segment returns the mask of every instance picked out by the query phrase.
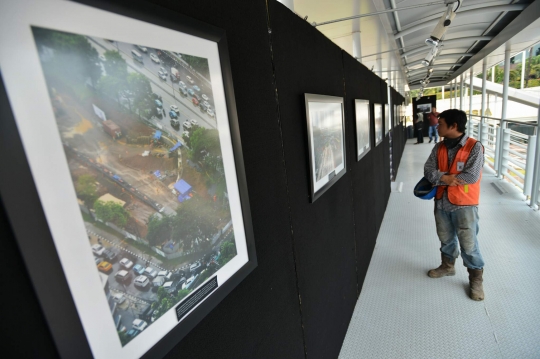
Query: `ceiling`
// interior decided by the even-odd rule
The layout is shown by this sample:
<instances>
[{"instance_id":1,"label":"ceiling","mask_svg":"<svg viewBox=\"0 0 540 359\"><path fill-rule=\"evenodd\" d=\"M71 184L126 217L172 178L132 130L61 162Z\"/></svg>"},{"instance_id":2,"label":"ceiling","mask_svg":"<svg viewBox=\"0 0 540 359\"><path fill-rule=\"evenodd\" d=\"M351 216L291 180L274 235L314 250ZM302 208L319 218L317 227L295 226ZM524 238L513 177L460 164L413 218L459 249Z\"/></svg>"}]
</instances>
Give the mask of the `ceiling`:
<instances>
[{"instance_id":1,"label":"ceiling","mask_svg":"<svg viewBox=\"0 0 540 359\"><path fill-rule=\"evenodd\" d=\"M311 23L326 36L350 54L359 57L361 62L382 78L386 78L389 84L402 94L410 89L419 88L428 74L428 69L432 68L429 87L445 85L463 73L468 73L471 66L475 73L482 72L482 59L487 57L488 67L498 63L504 59L505 45L507 41L513 55L540 41L540 0L497 0L493 1L479 0L410 0L282 0L285 5L292 3L297 14ZM432 48L424 42L432 33L447 8L446 1L457 14L442 36L435 55L427 67L421 63ZM353 40L359 30L360 47L358 52L353 49ZM350 17L361 14L359 18L322 24L326 22Z\"/></svg>"}]
</instances>

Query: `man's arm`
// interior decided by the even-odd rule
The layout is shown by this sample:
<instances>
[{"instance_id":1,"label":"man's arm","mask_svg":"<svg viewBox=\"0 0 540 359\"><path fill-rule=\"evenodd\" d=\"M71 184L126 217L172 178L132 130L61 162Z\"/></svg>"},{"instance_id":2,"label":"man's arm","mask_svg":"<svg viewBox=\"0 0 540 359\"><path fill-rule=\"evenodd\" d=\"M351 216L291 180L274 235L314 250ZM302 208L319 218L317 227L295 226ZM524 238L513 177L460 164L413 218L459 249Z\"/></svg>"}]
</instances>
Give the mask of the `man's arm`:
<instances>
[{"instance_id":1,"label":"man's arm","mask_svg":"<svg viewBox=\"0 0 540 359\"><path fill-rule=\"evenodd\" d=\"M474 184L479 180L481 172L483 168L484 164L484 157L483 148L480 142L477 142L472 149L468 159L464 166L464 168L462 172L455 177L464 182L462 184Z\"/></svg>"},{"instance_id":2,"label":"man's arm","mask_svg":"<svg viewBox=\"0 0 540 359\"><path fill-rule=\"evenodd\" d=\"M438 171L437 146L434 147L424 166L424 177L430 182L434 185L446 185L446 183L442 182L441 177L445 174Z\"/></svg>"}]
</instances>

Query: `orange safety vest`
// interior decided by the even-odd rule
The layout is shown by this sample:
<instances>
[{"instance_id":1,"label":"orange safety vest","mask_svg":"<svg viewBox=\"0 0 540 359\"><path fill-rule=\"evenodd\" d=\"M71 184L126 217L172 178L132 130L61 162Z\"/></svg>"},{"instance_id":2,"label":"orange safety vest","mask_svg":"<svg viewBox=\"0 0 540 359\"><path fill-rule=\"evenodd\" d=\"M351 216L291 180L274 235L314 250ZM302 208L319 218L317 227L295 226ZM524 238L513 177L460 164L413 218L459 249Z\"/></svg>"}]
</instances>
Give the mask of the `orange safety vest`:
<instances>
[{"instance_id":1,"label":"orange safety vest","mask_svg":"<svg viewBox=\"0 0 540 359\"><path fill-rule=\"evenodd\" d=\"M476 183L456 186L437 186L436 200L442 199L444 191L447 190L449 202L455 205L463 206L478 205L479 203L481 172L480 177ZM457 167L458 162L463 164L463 168L469 157L470 153L477 141L474 139L469 137L463 147L459 149L450 167L448 165L448 151L446 146L442 142L439 146L437 155L438 161L439 171L449 174L458 174L462 172Z\"/></svg>"}]
</instances>

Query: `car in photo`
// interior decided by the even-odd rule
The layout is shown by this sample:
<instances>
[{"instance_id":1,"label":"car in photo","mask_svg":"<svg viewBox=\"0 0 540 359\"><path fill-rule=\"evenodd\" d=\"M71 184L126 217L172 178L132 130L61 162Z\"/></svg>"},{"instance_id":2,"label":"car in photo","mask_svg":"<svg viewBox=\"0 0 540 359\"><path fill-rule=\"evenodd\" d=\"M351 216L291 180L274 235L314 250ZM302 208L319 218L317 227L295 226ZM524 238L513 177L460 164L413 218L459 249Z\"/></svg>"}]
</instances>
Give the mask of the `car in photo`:
<instances>
[{"instance_id":1,"label":"car in photo","mask_svg":"<svg viewBox=\"0 0 540 359\"><path fill-rule=\"evenodd\" d=\"M208 108L211 108L211 105L206 101L201 102Z\"/></svg>"},{"instance_id":2,"label":"car in photo","mask_svg":"<svg viewBox=\"0 0 540 359\"><path fill-rule=\"evenodd\" d=\"M132 328L137 330L142 331L148 326L147 322L143 321L145 320L138 319L136 319L133 321Z\"/></svg>"},{"instance_id":3,"label":"car in photo","mask_svg":"<svg viewBox=\"0 0 540 359\"><path fill-rule=\"evenodd\" d=\"M117 304L121 304L126 301L126 296L122 293L117 293L112 296L114 302L116 302Z\"/></svg>"},{"instance_id":4,"label":"car in photo","mask_svg":"<svg viewBox=\"0 0 540 359\"><path fill-rule=\"evenodd\" d=\"M154 111L155 116L159 119L162 119L163 117L164 110L162 108L158 107L156 107Z\"/></svg>"},{"instance_id":5,"label":"car in photo","mask_svg":"<svg viewBox=\"0 0 540 359\"><path fill-rule=\"evenodd\" d=\"M159 108L162 108L163 106L163 104L160 100L156 99L154 101L155 105Z\"/></svg>"},{"instance_id":6,"label":"car in photo","mask_svg":"<svg viewBox=\"0 0 540 359\"><path fill-rule=\"evenodd\" d=\"M184 123L182 124L184 128L189 129L192 127L191 123L188 121L184 121L186 122L182 122Z\"/></svg>"},{"instance_id":7,"label":"car in photo","mask_svg":"<svg viewBox=\"0 0 540 359\"><path fill-rule=\"evenodd\" d=\"M112 264L106 261L103 261L97 266L98 270L104 273L110 273L113 269L113 268Z\"/></svg>"},{"instance_id":8,"label":"car in photo","mask_svg":"<svg viewBox=\"0 0 540 359\"><path fill-rule=\"evenodd\" d=\"M194 84L194 80L189 76L186 76L187 81L191 84Z\"/></svg>"},{"instance_id":9,"label":"car in photo","mask_svg":"<svg viewBox=\"0 0 540 359\"><path fill-rule=\"evenodd\" d=\"M160 100L162 103L162 96L158 94L154 93L151 94L152 99L156 100Z\"/></svg>"},{"instance_id":10,"label":"car in photo","mask_svg":"<svg viewBox=\"0 0 540 359\"><path fill-rule=\"evenodd\" d=\"M149 55L152 61L158 64L162 63L161 62L161 61L158 57L158 56L152 53L149 54L151 55Z\"/></svg>"},{"instance_id":11,"label":"car in photo","mask_svg":"<svg viewBox=\"0 0 540 359\"><path fill-rule=\"evenodd\" d=\"M160 79L164 81L167 81L167 74L159 73L158 74Z\"/></svg>"},{"instance_id":12,"label":"car in photo","mask_svg":"<svg viewBox=\"0 0 540 359\"><path fill-rule=\"evenodd\" d=\"M179 90L179 92L182 96L187 97L188 95L187 89L184 87L180 87Z\"/></svg>"},{"instance_id":13,"label":"car in photo","mask_svg":"<svg viewBox=\"0 0 540 359\"><path fill-rule=\"evenodd\" d=\"M196 91L199 92L202 90L196 85L195 84L192 88Z\"/></svg>"},{"instance_id":14,"label":"car in photo","mask_svg":"<svg viewBox=\"0 0 540 359\"><path fill-rule=\"evenodd\" d=\"M141 331L136 329L132 329L134 328L131 329L126 332L126 336L129 338L133 338L138 335Z\"/></svg>"},{"instance_id":15,"label":"car in photo","mask_svg":"<svg viewBox=\"0 0 540 359\"><path fill-rule=\"evenodd\" d=\"M137 275L141 275L143 274L145 269L144 266L143 266L139 264L135 264L133 268L133 270Z\"/></svg>"},{"instance_id":16,"label":"car in photo","mask_svg":"<svg viewBox=\"0 0 540 359\"><path fill-rule=\"evenodd\" d=\"M194 98L196 98L200 103L201 101L201 97L197 94L196 93L191 96Z\"/></svg>"},{"instance_id":17,"label":"car in photo","mask_svg":"<svg viewBox=\"0 0 540 359\"><path fill-rule=\"evenodd\" d=\"M187 91L190 96L194 96L195 94L194 90L192 88L188 88L190 89L187 89Z\"/></svg>"},{"instance_id":18,"label":"car in photo","mask_svg":"<svg viewBox=\"0 0 540 359\"><path fill-rule=\"evenodd\" d=\"M215 117L215 115L214 110L210 109L209 110L208 108L207 113L210 117Z\"/></svg>"},{"instance_id":19,"label":"car in photo","mask_svg":"<svg viewBox=\"0 0 540 359\"><path fill-rule=\"evenodd\" d=\"M164 270L158 272L158 276L165 277L163 278L167 281L170 281L172 277L172 273L170 271Z\"/></svg>"},{"instance_id":20,"label":"car in photo","mask_svg":"<svg viewBox=\"0 0 540 359\"><path fill-rule=\"evenodd\" d=\"M190 272L196 272L200 267L201 269L201 264L200 262L196 262L190 265Z\"/></svg>"},{"instance_id":21,"label":"car in photo","mask_svg":"<svg viewBox=\"0 0 540 359\"><path fill-rule=\"evenodd\" d=\"M209 98L206 94L202 94L201 96L204 100L208 101L209 99Z\"/></svg>"},{"instance_id":22,"label":"car in photo","mask_svg":"<svg viewBox=\"0 0 540 359\"><path fill-rule=\"evenodd\" d=\"M172 119L176 119L178 118L178 114L175 111L171 110L170 109L169 116Z\"/></svg>"},{"instance_id":23,"label":"car in photo","mask_svg":"<svg viewBox=\"0 0 540 359\"><path fill-rule=\"evenodd\" d=\"M181 286L182 290L185 289L191 289L195 280L198 276L198 274L187 279Z\"/></svg>"},{"instance_id":24,"label":"car in photo","mask_svg":"<svg viewBox=\"0 0 540 359\"><path fill-rule=\"evenodd\" d=\"M180 125L180 121L176 118L172 118L170 121L171 126L176 127L178 127Z\"/></svg>"},{"instance_id":25,"label":"car in photo","mask_svg":"<svg viewBox=\"0 0 540 359\"><path fill-rule=\"evenodd\" d=\"M137 277L136 277L134 281L134 286L141 289L145 289L150 283L150 281L147 276L141 275Z\"/></svg>"},{"instance_id":26,"label":"car in photo","mask_svg":"<svg viewBox=\"0 0 540 359\"><path fill-rule=\"evenodd\" d=\"M117 259L117 253L110 249L105 249L105 251L103 253L103 257L108 261L112 263Z\"/></svg>"},{"instance_id":27,"label":"car in photo","mask_svg":"<svg viewBox=\"0 0 540 359\"><path fill-rule=\"evenodd\" d=\"M125 269L128 270L132 268L134 264L132 261L127 258L122 258L119 262L120 266Z\"/></svg>"},{"instance_id":28,"label":"car in photo","mask_svg":"<svg viewBox=\"0 0 540 359\"><path fill-rule=\"evenodd\" d=\"M147 53L147 48L143 46L139 45L136 45L136 47L140 50L145 53Z\"/></svg>"},{"instance_id":29,"label":"car in photo","mask_svg":"<svg viewBox=\"0 0 540 359\"><path fill-rule=\"evenodd\" d=\"M178 291L178 287L176 282L175 284L173 281L169 281L165 283L164 283L162 287L170 294L173 294Z\"/></svg>"},{"instance_id":30,"label":"car in photo","mask_svg":"<svg viewBox=\"0 0 540 359\"><path fill-rule=\"evenodd\" d=\"M203 103L200 103L199 107L202 113L203 112L207 112L208 108L208 106Z\"/></svg>"},{"instance_id":31,"label":"car in photo","mask_svg":"<svg viewBox=\"0 0 540 359\"><path fill-rule=\"evenodd\" d=\"M179 87L182 88L186 88L187 87L185 83L183 81L179 81Z\"/></svg>"},{"instance_id":32,"label":"car in photo","mask_svg":"<svg viewBox=\"0 0 540 359\"><path fill-rule=\"evenodd\" d=\"M146 267L144 272L144 276L145 275L150 278L153 279L157 276L158 272L157 270L151 267Z\"/></svg>"},{"instance_id":33,"label":"car in photo","mask_svg":"<svg viewBox=\"0 0 540 359\"><path fill-rule=\"evenodd\" d=\"M199 100L198 102L197 98L193 97L192 100L192 102L194 106L198 106L199 104Z\"/></svg>"},{"instance_id":34,"label":"car in photo","mask_svg":"<svg viewBox=\"0 0 540 359\"><path fill-rule=\"evenodd\" d=\"M103 263L103 258L98 257L94 257L95 262L96 266L100 264L102 261Z\"/></svg>"},{"instance_id":35,"label":"car in photo","mask_svg":"<svg viewBox=\"0 0 540 359\"><path fill-rule=\"evenodd\" d=\"M158 288L162 286L165 282L166 281L164 277L158 275L157 277L152 280L152 290L153 292L157 292Z\"/></svg>"},{"instance_id":36,"label":"car in photo","mask_svg":"<svg viewBox=\"0 0 540 359\"><path fill-rule=\"evenodd\" d=\"M193 125L198 125L198 121L195 119L190 119L190 123Z\"/></svg>"},{"instance_id":37,"label":"car in photo","mask_svg":"<svg viewBox=\"0 0 540 359\"><path fill-rule=\"evenodd\" d=\"M102 256L105 249L102 245L98 244L95 244L91 246L92 250L93 253L98 256Z\"/></svg>"},{"instance_id":38,"label":"car in photo","mask_svg":"<svg viewBox=\"0 0 540 359\"><path fill-rule=\"evenodd\" d=\"M170 110L175 111L173 112L179 113L179 110L177 106L175 105L170 105Z\"/></svg>"},{"instance_id":39,"label":"car in photo","mask_svg":"<svg viewBox=\"0 0 540 359\"><path fill-rule=\"evenodd\" d=\"M122 269L115 274L115 279L119 282L126 284L130 282L132 277L131 273L126 270L124 270Z\"/></svg>"}]
</instances>

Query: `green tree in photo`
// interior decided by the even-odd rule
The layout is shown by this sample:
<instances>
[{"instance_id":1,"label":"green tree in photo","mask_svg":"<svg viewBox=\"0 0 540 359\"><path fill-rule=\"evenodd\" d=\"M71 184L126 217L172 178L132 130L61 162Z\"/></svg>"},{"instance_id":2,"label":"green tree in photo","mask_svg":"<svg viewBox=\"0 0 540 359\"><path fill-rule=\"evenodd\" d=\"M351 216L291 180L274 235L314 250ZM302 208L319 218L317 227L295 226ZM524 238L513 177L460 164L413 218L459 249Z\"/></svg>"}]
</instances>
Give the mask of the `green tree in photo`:
<instances>
[{"instance_id":1,"label":"green tree in photo","mask_svg":"<svg viewBox=\"0 0 540 359\"><path fill-rule=\"evenodd\" d=\"M228 240L223 242L220 247L221 256L218 260L219 265L222 266L229 262L231 259L235 257L237 253L236 251L236 247L234 241L234 237L232 240Z\"/></svg>"},{"instance_id":2,"label":"green tree in photo","mask_svg":"<svg viewBox=\"0 0 540 359\"><path fill-rule=\"evenodd\" d=\"M152 107L152 98L151 100L152 89L149 81L147 77L139 73L132 73L128 75L127 80L129 90L133 93L134 99L134 103L135 107L141 112Z\"/></svg>"},{"instance_id":3,"label":"green tree in photo","mask_svg":"<svg viewBox=\"0 0 540 359\"><path fill-rule=\"evenodd\" d=\"M210 77L208 64L208 60L205 58L189 55L187 55L183 54L182 56L183 60L187 63L194 69L205 77L209 80L211 80Z\"/></svg>"},{"instance_id":4,"label":"green tree in photo","mask_svg":"<svg viewBox=\"0 0 540 359\"><path fill-rule=\"evenodd\" d=\"M148 233L146 238L152 246L157 246L170 239L172 235L172 229L174 217L169 216L165 216L159 219L158 216L152 215L148 223Z\"/></svg>"},{"instance_id":5,"label":"green tree in photo","mask_svg":"<svg viewBox=\"0 0 540 359\"><path fill-rule=\"evenodd\" d=\"M97 199L94 204L94 210L97 217L102 220L106 222L110 222L120 227L125 227L129 218L129 213L120 205L112 201L104 202Z\"/></svg>"},{"instance_id":6,"label":"green tree in photo","mask_svg":"<svg viewBox=\"0 0 540 359\"><path fill-rule=\"evenodd\" d=\"M121 81L126 82L128 77L127 64L123 57L122 57L118 51L114 50L107 50L104 54L106 61L103 63L107 76L113 77Z\"/></svg>"},{"instance_id":7,"label":"green tree in photo","mask_svg":"<svg viewBox=\"0 0 540 359\"><path fill-rule=\"evenodd\" d=\"M78 197L82 199L85 203L90 204L94 203L97 198L97 186L95 177L91 175L81 175L77 180L75 187Z\"/></svg>"},{"instance_id":8,"label":"green tree in photo","mask_svg":"<svg viewBox=\"0 0 540 359\"><path fill-rule=\"evenodd\" d=\"M55 70L55 73L60 75L71 81L75 79L83 82L90 78L92 85L96 85L98 80L101 76L101 68L99 62L98 52L91 44L85 36L53 30L34 27L32 28L38 47L45 46L54 51L54 56L52 61L52 65Z\"/></svg>"}]
</instances>

